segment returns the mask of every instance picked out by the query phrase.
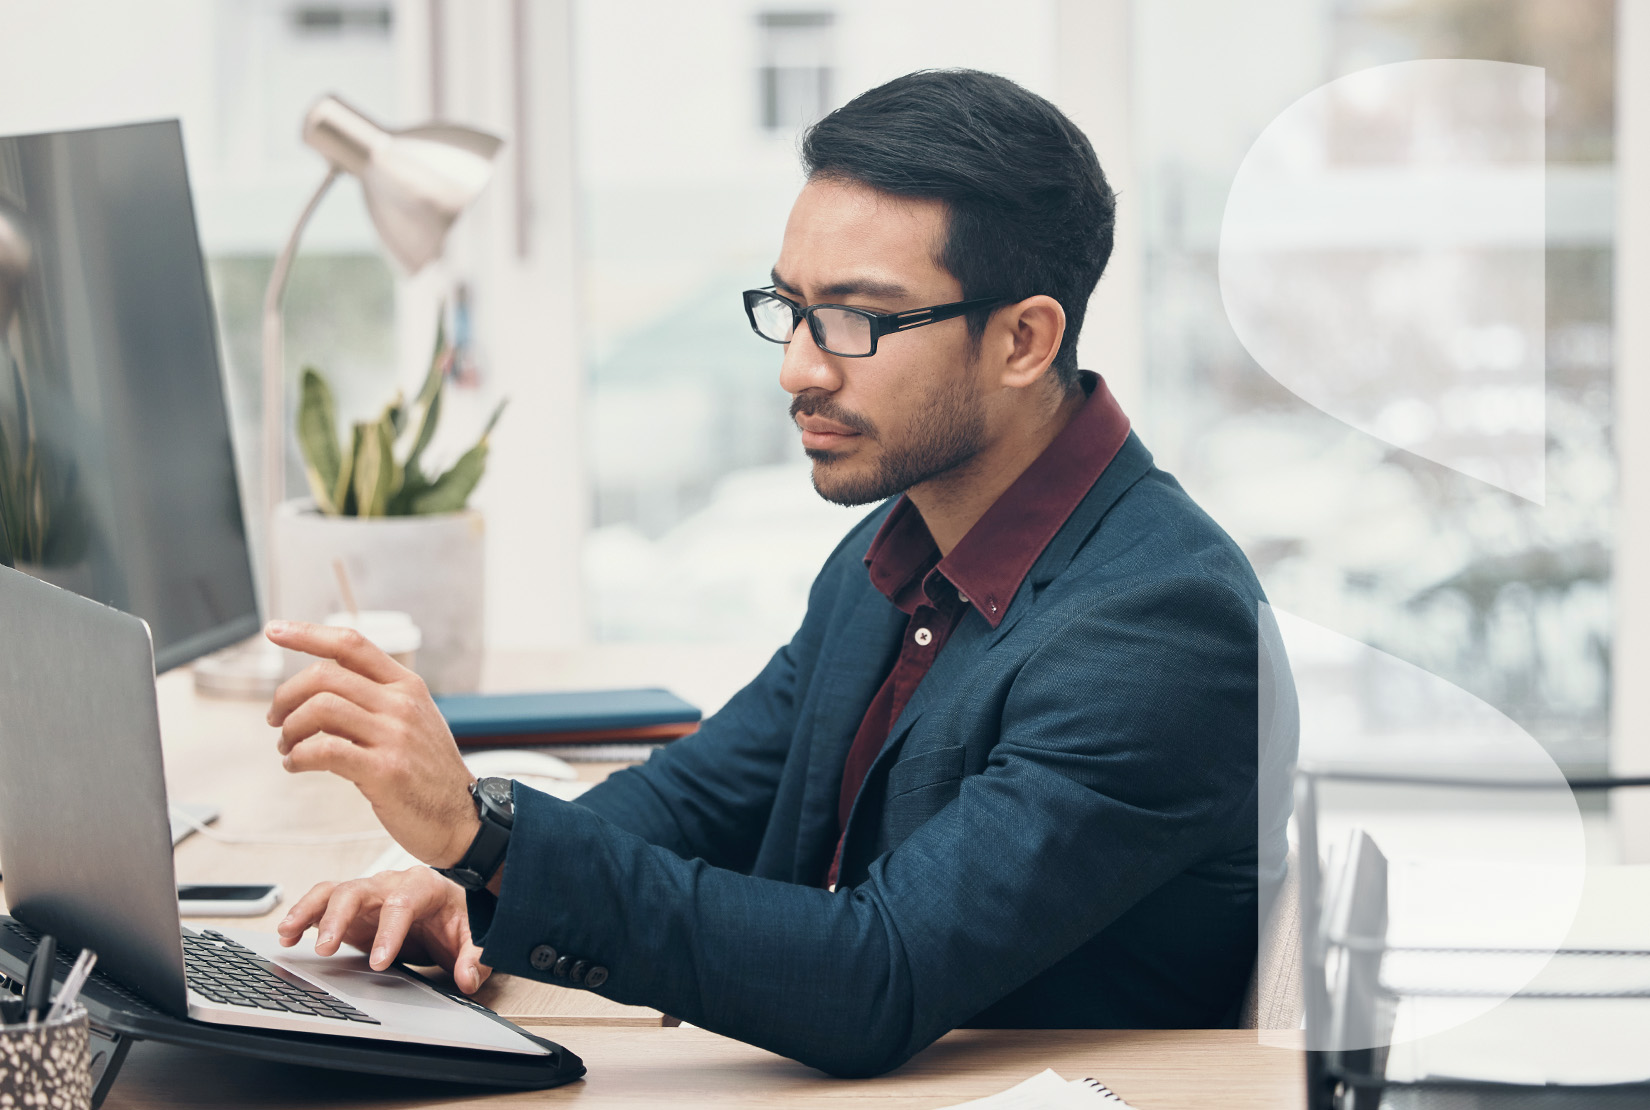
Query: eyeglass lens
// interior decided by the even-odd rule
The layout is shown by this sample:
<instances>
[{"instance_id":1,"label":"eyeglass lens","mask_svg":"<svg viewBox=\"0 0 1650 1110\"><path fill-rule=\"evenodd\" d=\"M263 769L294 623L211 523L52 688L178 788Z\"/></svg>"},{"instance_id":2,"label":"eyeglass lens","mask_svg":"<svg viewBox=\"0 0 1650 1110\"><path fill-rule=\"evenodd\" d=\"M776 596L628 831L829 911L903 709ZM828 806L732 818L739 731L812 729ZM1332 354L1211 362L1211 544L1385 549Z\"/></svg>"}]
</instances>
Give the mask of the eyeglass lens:
<instances>
[{"instance_id":1,"label":"eyeglass lens","mask_svg":"<svg viewBox=\"0 0 1650 1110\"><path fill-rule=\"evenodd\" d=\"M796 317L790 305L776 298L766 295L753 298L752 315L763 336L778 342L789 342L793 333Z\"/></svg>"},{"instance_id":2,"label":"eyeglass lens","mask_svg":"<svg viewBox=\"0 0 1650 1110\"><path fill-rule=\"evenodd\" d=\"M832 307L821 307L812 311L816 339L820 346L832 353L844 355L865 355L872 349L871 320L859 313ZM793 335L796 317L791 305L775 297L765 296L754 300L753 315L762 334L776 342L789 342Z\"/></svg>"},{"instance_id":3,"label":"eyeglass lens","mask_svg":"<svg viewBox=\"0 0 1650 1110\"><path fill-rule=\"evenodd\" d=\"M863 315L834 308L821 308L814 311L813 318L823 339L819 345L827 351L841 355L860 355L869 353L871 349L871 321Z\"/></svg>"}]
</instances>

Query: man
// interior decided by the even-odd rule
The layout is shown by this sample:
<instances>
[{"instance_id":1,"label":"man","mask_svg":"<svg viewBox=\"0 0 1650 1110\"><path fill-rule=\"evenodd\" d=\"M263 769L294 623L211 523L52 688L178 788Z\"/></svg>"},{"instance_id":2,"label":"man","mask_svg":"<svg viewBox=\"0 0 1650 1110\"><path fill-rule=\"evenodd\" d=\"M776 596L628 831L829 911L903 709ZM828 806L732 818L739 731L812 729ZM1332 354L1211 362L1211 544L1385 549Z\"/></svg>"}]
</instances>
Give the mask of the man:
<instances>
[{"instance_id":1,"label":"man","mask_svg":"<svg viewBox=\"0 0 1650 1110\"><path fill-rule=\"evenodd\" d=\"M289 945L314 924L322 954L355 943L381 968L397 955L447 965L467 991L492 967L649 1006L841 1075L879 1074L957 1026L1231 1026L1256 956L1256 636L1261 591L1240 551L1152 461L1105 386L1074 361L1085 306L1110 254L1114 201L1087 139L1052 105L1001 77L955 70L912 74L864 94L811 129L802 150L809 177L789 218L770 288L745 294L752 328L784 348L781 374L820 495L846 505L891 499L850 532L815 580L803 626L755 679L697 731L568 804L516 786L507 851L470 896L426 868L315 888L279 926ZM330 770L354 780L398 842L435 868L452 868L489 835L453 741L417 678L346 630L272 624L274 642L325 658L279 690L270 714L288 770Z\"/></svg>"}]
</instances>

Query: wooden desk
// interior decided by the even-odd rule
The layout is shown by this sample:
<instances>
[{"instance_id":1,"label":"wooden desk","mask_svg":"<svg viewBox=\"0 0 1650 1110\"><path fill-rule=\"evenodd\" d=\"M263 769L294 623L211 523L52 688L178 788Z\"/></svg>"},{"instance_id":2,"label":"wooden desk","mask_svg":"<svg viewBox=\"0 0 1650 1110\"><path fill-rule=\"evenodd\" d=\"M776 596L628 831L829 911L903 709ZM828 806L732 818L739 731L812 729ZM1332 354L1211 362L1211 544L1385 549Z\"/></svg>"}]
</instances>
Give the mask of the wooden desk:
<instances>
[{"instance_id":1,"label":"wooden desk","mask_svg":"<svg viewBox=\"0 0 1650 1110\"><path fill-rule=\"evenodd\" d=\"M479 1000L525 1026L536 1026L586 1060L589 1078L553 1091L517 1093L409 1082L273 1064L151 1043L136 1044L105 1105L109 1107L470 1106L505 1108L579 1101L617 1107L772 1105L866 1097L882 1107L940 1107L1003 1090L1048 1066L1073 1079L1092 1074L1143 1110L1215 1105L1236 1110L1300 1106L1304 1082L1299 1054L1258 1045L1253 1033L1234 1031L956 1031L890 1076L860 1081L838 1081L764 1051L698 1029L662 1027L658 1011L618 1005L595 995L497 975L484 986ZM327 774L291 775L281 769L261 704L196 698L187 672L164 676L158 684L170 796L175 801L212 803L224 812L216 831L241 837L319 836L375 829L372 812L349 783ZM493 690L664 685L711 712L765 663L769 649L607 645L573 652L507 656L490 662L484 685ZM318 881L357 876L390 844L385 836L333 844L229 844L196 835L178 847L175 866L180 880L269 880L281 883L289 902ZM190 919L191 924L273 929L285 906L260 919ZM580 771L599 779L612 765L583 764Z\"/></svg>"},{"instance_id":2,"label":"wooden desk","mask_svg":"<svg viewBox=\"0 0 1650 1110\"><path fill-rule=\"evenodd\" d=\"M892 1074L869 1080L836 1080L759 1049L694 1028L593 1028L562 1029L553 1035L584 1060L590 1073L579 1082L544 1092L496 1092L279 1065L142 1042L134 1048L105 1106L111 1109L254 1107L487 1107L493 1110L562 1105L638 1108L834 1106L857 1100L888 1110L944 1107L1004 1090L1049 1066L1070 1080L1093 1075L1139 1110L1290 1110L1303 1105L1304 1083L1300 1053L1259 1046L1252 1031L961 1030L952 1032Z\"/></svg>"}]
</instances>

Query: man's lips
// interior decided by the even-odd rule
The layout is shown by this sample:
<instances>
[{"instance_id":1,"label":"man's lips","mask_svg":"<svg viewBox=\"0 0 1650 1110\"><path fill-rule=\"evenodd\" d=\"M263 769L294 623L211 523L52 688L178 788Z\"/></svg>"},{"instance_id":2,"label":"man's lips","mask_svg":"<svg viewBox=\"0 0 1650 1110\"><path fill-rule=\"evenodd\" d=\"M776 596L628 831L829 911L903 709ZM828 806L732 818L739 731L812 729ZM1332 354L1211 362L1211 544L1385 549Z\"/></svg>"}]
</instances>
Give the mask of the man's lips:
<instances>
[{"instance_id":1,"label":"man's lips","mask_svg":"<svg viewBox=\"0 0 1650 1110\"><path fill-rule=\"evenodd\" d=\"M798 414L796 421L801 431L802 446L806 449L813 450L830 449L860 434L852 429L840 424L817 417Z\"/></svg>"}]
</instances>

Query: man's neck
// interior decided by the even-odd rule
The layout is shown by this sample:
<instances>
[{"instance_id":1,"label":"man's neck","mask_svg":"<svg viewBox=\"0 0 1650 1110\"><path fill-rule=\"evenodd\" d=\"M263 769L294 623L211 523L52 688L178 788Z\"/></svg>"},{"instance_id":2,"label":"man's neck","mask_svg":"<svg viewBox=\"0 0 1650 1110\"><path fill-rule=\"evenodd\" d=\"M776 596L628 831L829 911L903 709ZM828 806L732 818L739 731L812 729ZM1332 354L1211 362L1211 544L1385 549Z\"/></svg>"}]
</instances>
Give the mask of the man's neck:
<instances>
[{"instance_id":1,"label":"man's neck","mask_svg":"<svg viewBox=\"0 0 1650 1110\"><path fill-rule=\"evenodd\" d=\"M1065 394L1053 410L1041 409L1014 425L963 466L907 491L908 497L922 517L942 556L948 555L991 506L1049 446L1088 399L1081 389Z\"/></svg>"}]
</instances>

